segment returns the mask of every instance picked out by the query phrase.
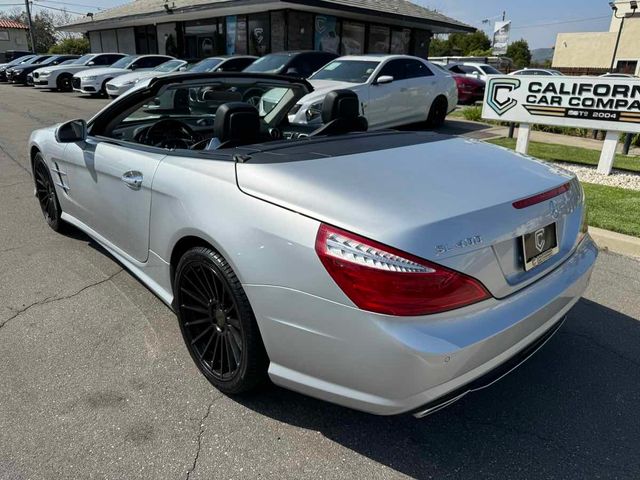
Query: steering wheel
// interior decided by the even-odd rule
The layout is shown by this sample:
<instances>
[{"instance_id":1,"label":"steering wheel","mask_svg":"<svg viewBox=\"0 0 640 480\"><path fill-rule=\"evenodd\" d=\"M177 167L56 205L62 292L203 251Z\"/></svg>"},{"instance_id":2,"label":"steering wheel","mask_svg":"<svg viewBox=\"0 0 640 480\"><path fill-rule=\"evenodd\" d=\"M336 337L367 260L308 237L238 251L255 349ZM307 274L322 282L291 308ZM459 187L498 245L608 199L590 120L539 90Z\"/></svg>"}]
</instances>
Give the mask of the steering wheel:
<instances>
[{"instance_id":1,"label":"steering wheel","mask_svg":"<svg viewBox=\"0 0 640 480\"><path fill-rule=\"evenodd\" d=\"M154 124L141 134L140 142L145 144L158 147L170 149L183 148L189 148L195 142L200 141L200 136L194 133L192 129L186 124L180 121L173 119L163 119Z\"/></svg>"}]
</instances>

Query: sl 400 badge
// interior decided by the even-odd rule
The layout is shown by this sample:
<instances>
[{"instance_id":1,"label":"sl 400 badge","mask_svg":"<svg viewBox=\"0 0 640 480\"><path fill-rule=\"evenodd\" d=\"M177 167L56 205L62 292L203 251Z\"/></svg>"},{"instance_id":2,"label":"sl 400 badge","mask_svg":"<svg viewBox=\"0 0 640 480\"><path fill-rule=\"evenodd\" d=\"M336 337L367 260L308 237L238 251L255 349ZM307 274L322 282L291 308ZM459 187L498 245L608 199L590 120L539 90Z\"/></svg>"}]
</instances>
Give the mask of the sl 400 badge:
<instances>
[{"instance_id":1,"label":"sl 400 badge","mask_svg":"<svg viewBox=\"0 0 640 480\"><path fill-rule=\"evenodd\" d=\"M437 255L442 255L452 251L468 248L473 246L482 245L483 241L481 236L476 235L458 241L453 244L444 244L435 246Z\"/></svg>"}]
</instances>

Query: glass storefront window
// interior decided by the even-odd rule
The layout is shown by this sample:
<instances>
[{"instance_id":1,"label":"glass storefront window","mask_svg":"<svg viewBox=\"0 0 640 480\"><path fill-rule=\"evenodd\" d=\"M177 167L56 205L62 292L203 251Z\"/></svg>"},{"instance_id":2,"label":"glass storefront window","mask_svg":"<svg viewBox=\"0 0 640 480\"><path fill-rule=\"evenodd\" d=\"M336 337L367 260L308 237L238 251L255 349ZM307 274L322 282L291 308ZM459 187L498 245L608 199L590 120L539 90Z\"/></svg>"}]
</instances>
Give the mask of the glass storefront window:
<instances>
[{"instance_id":1,"label":"glass storefront window","mask_svg":"<svg viewBox=\"0 0 640 480\"><path fill-rule=\"evenodd\" d=\"M428 58L429 48L431 37L431 32L424 30L417 30L417 28L414 32L414 36L415 40L412 54L416 56L424 58Z\"/></svg>"},{"instance_id":2,"label":"glass storefront window","mask_svg":"<svg viewBox=\"0 0 640 480\"><path fill-rule=\"evenodd\" d=\"M248 20L249 42L249 54L253 55L260 56L270 53L270 20L269 13L257 14L249 15Z\"/></svg>"},{"instance_id":3,"label":"glass storefront window","mask_svg":"<svg viewBox=\"0 0 640 480\"><path fill-rule=\"evenodd\" d=\"M204 58L224 52L224 48L221 41L221 36L219 35L218 20L216 19L201 20L186 22L184 30L185 34L186 58Z\"/></svg>"},{"instance_id":4,"label":"glass storefront window","mask_svg":"<svg viewBox=\"0 0 640 480\"><path fill-rule=\"evenodd\" d=\"M305 12L289 11L288 14L288 24L287 28L288 36L288 50L309 50L313 49L313 23L314 19L313 14Z\"/></svg>"},{"instance_id":5,"label":"glass storefront window","mask_svg":"<svg viewBox=\"0 0 640 480\"><path fill-rule=\"evenodd\" d=\"M411 29L403 29L401 30L393 30L391 34L391 39L390 54L407 54L409 53L411 34Z\"/></svg>"},{"instance_id":6,"label":"glass storefront window","mask_svg":"<svg viewBox=\"0 0 640 480\"><path fill-rule=\"evenodd\" d=\"M341 50L343 55L356 55L364 53L365 37L365 25L362 23L343 21L342 26Z\"/></svg>"},{"instance_id":7,"label":"glass storefront window","mask_svg":"<svg viewBox=\"0 0 640 480\"><path fill-rule=\"evenodd\" d=\"M340 49L340 37L338 28L339 24L336 17L328 15L316 15L315 20L315 33L314 46L315 50L330 52L338 54Z\"/></svg>"},{"instance_id":8,"label":"glass storefront window","mask_svg":"<svg viewBox=\"0 0 640 480\"><path fill-rule=\"evenodd\" d=\"M370 25L369 29L368 44L368 53L381 53L385 54L389 52L390 32L390 28L388 27L376 25Z\"/></svg>"},{"instance_id":9,"label":"glass storefront window","mask_svg":"<svg viewBox=\"0 0 640 480\"><path fill-rule=\"evenodd\" d=\"M247 16L237 16L236 27L235 50L235 54L246 55L248 51L247 42Z\"/></svg>"},{"instance_id":10,"label":"glass storefront window","mask_svg":"<svg viewBox=\"0 0 640 480\"><path fill-rule=\"evenodd\" d=\"M271 51L272 53L284 51L286 49L285 44L285 28L286 24L285 19L285 15L283 11L278 11L274 12L271 12Z\"/></svg>"}]
</instances>

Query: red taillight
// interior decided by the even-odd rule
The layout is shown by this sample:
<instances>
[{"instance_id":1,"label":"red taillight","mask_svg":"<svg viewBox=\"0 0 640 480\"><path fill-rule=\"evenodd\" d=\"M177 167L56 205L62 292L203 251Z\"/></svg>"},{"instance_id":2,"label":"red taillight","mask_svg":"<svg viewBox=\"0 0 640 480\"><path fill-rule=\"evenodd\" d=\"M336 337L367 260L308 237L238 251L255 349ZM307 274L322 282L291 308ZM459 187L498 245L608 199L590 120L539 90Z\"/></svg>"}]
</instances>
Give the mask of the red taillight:
<instances>
[{"instance_id":1,"label":"red taillight","mask_svg":"<svg viewBox=\"0 0 640 480\"><path fill-rule=\"evenodd\" d=\"M570 190L570 183L567 183L561 186L536 195L514 202L513 205L516 209L522 209L545 201L560 195Z\"/></svg>"},{"instance_id":2,"label":"red taillight","mask_svg":"<svg viewBox=\"0 0 640 480\"><path fill-rule=\"evenodd\" d=\"M490 294L481 283L472 278L460 273L343 230L322 224L319 229L316 240L316 251L321 261L333 279L348 297L361 309L384 314L399 316L414 316L438 313L462 307L490 298Z\"/></svg>"}]
</instances>

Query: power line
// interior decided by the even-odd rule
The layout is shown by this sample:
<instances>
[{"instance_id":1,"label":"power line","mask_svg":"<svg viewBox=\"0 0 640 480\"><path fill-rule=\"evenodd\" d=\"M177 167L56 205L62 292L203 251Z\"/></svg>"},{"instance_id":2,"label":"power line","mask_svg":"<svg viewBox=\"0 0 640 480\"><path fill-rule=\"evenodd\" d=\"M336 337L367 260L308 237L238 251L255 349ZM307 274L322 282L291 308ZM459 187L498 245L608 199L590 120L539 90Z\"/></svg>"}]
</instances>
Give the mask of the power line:
<instances>
[{"instance_id":1,"label":"power line","mask_svg":"<svg viewBox=\"0 0 640 480\"><path fill-rule=\"evenodd\" d=\"M82 7L93 8L98 10L102 10L103 8L98 6L83 4L81 3L67 2L55 0L33 0L34 2L39 3L44 2L65 5Z\"/></svg>"},{"instance_id":2,"label":"power line","mask_svg":"<svg viewBox=\"0 0 640 480\"><path fill-rule=\"evenodd\" d=\"M559 25L564 24L577 23L611 18L609 14L606 16L594 17L588 18L571 20L565 21L553 22L540 24L536 24L520 26L512 26L512 30L519 29L536 28L548 26Z\"/></svg>"}]
</instances>

